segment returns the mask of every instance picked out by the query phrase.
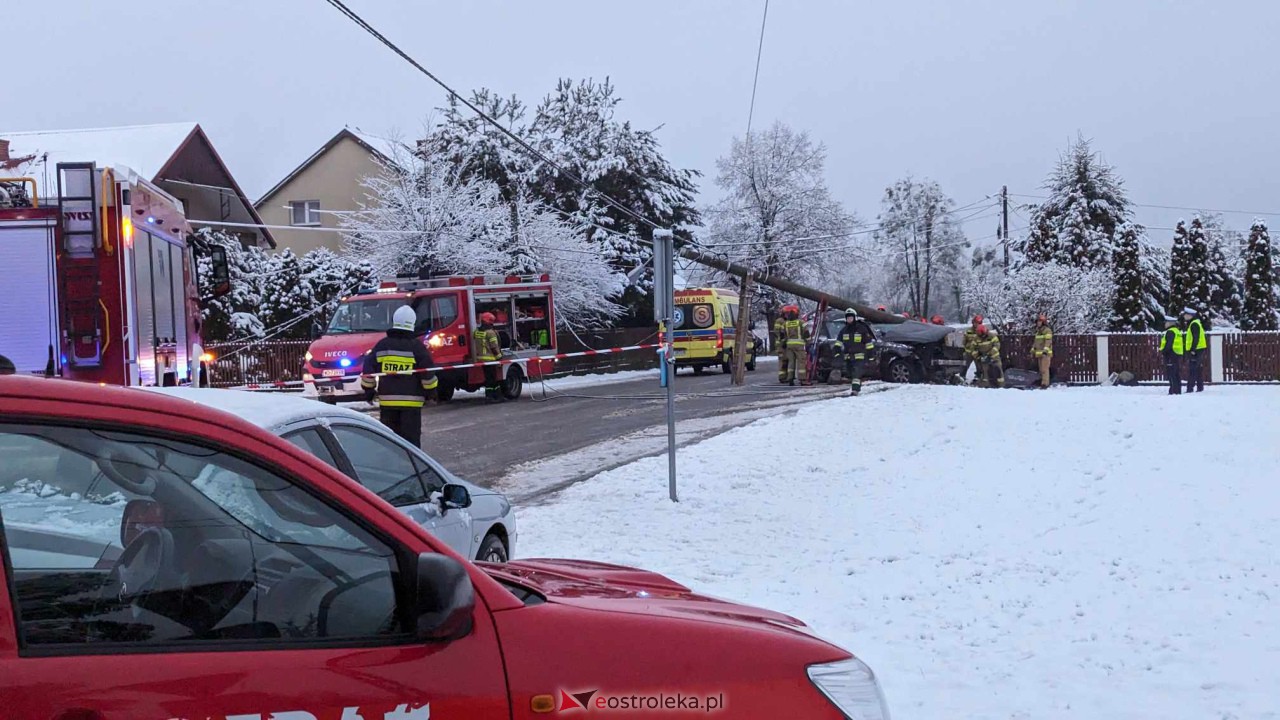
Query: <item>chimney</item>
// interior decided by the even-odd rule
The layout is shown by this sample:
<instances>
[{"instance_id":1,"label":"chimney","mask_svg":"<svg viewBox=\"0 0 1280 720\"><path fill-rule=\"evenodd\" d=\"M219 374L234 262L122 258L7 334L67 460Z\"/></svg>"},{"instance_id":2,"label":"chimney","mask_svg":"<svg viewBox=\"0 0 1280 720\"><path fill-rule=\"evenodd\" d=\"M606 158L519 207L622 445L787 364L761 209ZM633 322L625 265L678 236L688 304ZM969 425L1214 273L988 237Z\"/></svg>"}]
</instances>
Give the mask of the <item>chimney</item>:
<instances>
[{"instance_id":1,"label":"chimney","mask_svg":"<svg viewBox=\"0 0 1280 720\"><path fill-rule=\"evenodd\" d=\"M4 139L0 139L0 162L4 162L10 159L9 149L10 141Z\"/></svg>"}]
</instances>

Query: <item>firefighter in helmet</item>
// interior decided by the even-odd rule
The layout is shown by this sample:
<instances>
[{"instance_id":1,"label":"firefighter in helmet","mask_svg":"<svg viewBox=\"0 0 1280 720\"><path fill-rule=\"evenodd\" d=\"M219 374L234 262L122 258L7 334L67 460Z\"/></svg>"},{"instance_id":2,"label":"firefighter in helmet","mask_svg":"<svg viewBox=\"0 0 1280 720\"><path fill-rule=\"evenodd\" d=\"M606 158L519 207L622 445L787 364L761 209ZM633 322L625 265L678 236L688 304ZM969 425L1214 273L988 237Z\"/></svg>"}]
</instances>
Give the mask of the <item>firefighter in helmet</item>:
<instances>
[{"instance_id":1,"label":"firefighter in helmet","mask_svg":"<svg viewBox=\"0 0 1280 720\"><path fill-rule=\"evenodd\" d=\"M998 335L988 329L986 324L977 326L974 350L977 364L979 382L982 387L1004 387L1004 379L1002 367L1000 343Z\"/></svg>"},{"instance_id":2,"label":"firefighter in helmet","mask_svg":"<svg viewBox=\"0 0 1280 720\"><path fill-rule=\"evenodd\" d=\"M416 314L412 307L405 305L398 308L393 315L393 325L384 337L366 354L360 383L368 402L378 397L381 421L398 435L416 446L420 447L422 409L427 399L435 399L438 381L430 369L434 364L425 344L415 335Z\"/></svg>"},{"instance_id":3,"label":"firefighter in helmet","mask_svg":"<svg viewBox=\"0 0 1280 720\"><path fill-rule=\"evenodd\" d=\"M479 363L489 363L501 360L501 348L499 336L494 327L496 319L494 313L484 312L479 315L480 324L473 332L473 348L475 361ZM485 364L483 368L485 383L485 391L486 401L492 403L504 401L501 389L501 364Z\"/></svg>"},{"instance_id":4,"label":"firefighter in helmet","mask_svg":"<svg viewBox=\"0 0 1280 720\"><path fill-rule=\"evenodd\" d=\"M774 320L772 331L772 344L778 359L778 376L779 382L785 384L788 377L788 360L785 348L785 327L786 319L790 306L785 305L780 308L778 317Z\"/></svg>"},{"instance_id":5,"label":"firefighter in helmet","mask_svg":"<svg viewBox=\"0 0 1280 720\"><path fill-rule=\"evenodd\" d=\"M964 333L964 337L963 348L966 359L976 363L977 359L976 347L978 339L978 328L982 326L984 319L981 314L977 314L972 319L970 328L966 329Z\"/></svg>"},{"instance_id":6,"label":"firefighter in helmet","mask_svg":"<svg viewBox=\"0 0 1280 720\"><path fill-rule=\"evenodd\" d=\"M1053 332L1048 322L1046 313L1040 312L1037 317L1034 338L1032 348L1032 354L1037 363L1040 377L1040 388L1047 389L1050 385L1050 370L1053 353Z\"/></svg>"},{"instance_id":7,"label":"firefighter in helmet","mask_svg":"<svg viewBox=\"0 0 1280 720\"><path fill-rule=\"evenodd\" d=\"M787 364L786 376L779 379L794 387L797 375L802 385L808 385L808 376L806 343L809 339L811 334L808 328L800 316L799 307L793 304L785 307L782 338L784 351L784 358Z\"/></svg>"},{"instance_id":8,"label":"firefighter in helmet","mask_svg":"<svg viewBox=\"0 0 1280 720\"><path fill-rule=\"evenodd\" d=\"M875 348L874 339L871 328L862 321L854 307L845 310L845 324L838 333L838 344L843 351L845 360L844 374L851 382L850 396L858 396L861 388L861 379L869 353Z\"/></svg>"}]
</instances>

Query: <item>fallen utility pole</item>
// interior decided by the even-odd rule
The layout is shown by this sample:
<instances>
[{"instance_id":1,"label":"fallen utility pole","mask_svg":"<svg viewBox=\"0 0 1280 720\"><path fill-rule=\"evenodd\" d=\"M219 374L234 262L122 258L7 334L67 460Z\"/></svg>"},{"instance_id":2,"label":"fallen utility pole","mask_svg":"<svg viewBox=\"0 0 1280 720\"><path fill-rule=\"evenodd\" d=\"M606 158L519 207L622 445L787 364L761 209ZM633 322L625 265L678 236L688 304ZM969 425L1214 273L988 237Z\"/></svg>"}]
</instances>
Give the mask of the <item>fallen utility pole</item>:
<instances>
[{"instance_id":1,"label":"fallen utility pole","mask_svg":"<svg viewBox=\"0 0 1280 720\"><path fill-rule=\"evenodd\" d=\"M878 310L844 298L810 288L787 279L775 276L737 264L684 244L675 251L682 257L742 278L749 277L754 281L766 286L819 303L823 303L832 308L847 309L852 308L869 321L876 323L904 323L906 318Z\"/></svg>"}]
</instances>

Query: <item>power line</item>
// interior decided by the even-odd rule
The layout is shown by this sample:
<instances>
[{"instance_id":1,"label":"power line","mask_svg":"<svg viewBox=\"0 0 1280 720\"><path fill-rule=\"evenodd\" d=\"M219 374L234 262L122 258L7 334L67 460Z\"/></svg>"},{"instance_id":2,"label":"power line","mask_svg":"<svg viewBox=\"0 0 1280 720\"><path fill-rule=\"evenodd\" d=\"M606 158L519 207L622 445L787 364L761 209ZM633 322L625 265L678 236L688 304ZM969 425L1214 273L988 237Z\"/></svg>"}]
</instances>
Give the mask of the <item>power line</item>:
<instances>
[{"instance_id":1,"label":"power line","mask_svg":"<svg viewBox=\"0 0 1280 720\"><path fill-rule=\"evenodd\" d=\"M568 178L588 193L592 194L631 218L654 229L662 229L661 225L649 219L620 201L590 185L575 173L560 165L481 110L417 61L344 4L341 0L324 0L329 4L446 91L451 96L501 133L509 138L533 157L549 166Z\"/></svg>"},{"instance_id":2,"label":"power line","mask_svg":"<svg viewBox=\"0 0 1280 720\"><path fill-rule=\"evenodd\" d=\"M1182 206L1129 202L1128 206L1153 209L1177 210L1212 213L1269 216L1280 216L1280 211L1275 212L1251 211L1224 209L1205 207ZM1046 200L1051 198L1045 196L1028 194L1010 193L1011 196L1033 199Z\"/></svg>"},{"instance_id":3,"label":"power line","mask_svg":"<svg viewBox=\"0 0 1280 720\"><path fill-rule=\"evenodd\" d=\"M768 14L769 0L765 0L757 54L747 126L746 136L749 140L751 133L758 82L762 56L763 45Z\"/></svg>"},{"instance_id":4,"label":"power line","mask_svg":"<svg viewBox=\"0 0 1280 720\"><path fill-rule=\"evenodd\" d=\"M818 240L823 240L848 237L859 235L872 234L889 226L883 223L846 232L797 238L793 240L753 241L748 241L724 243L708 243L701 246L708 249L774 245L781 243L788 244ZM958 223L967 223L995 216L1000 213L989 213L996 205L991 205L977 209L977 212L987 212L987 214L979 216L971 215L954 221ZM946 213L941 213L934 217L940 217ZM921 218L913 218L912 222Z\"/></svg>"}]
</instances>

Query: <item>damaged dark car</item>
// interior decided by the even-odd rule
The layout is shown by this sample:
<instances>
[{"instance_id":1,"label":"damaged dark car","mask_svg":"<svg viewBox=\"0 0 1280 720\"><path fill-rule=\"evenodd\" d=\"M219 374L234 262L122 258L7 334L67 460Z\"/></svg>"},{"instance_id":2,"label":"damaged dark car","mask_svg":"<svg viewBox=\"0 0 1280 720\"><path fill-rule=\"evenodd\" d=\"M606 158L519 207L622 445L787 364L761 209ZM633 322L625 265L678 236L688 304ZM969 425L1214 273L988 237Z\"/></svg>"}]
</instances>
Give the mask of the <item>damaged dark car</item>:
<instances>
[{"instance_id":1,"label":"damaged dark car","mask_svg":"<svg viewBox=\"0 0 1280 720\"><path fill-rule=\"evenodd\" d=\"M864 374L865 378L897 383L949 383L963 375L966 363L963 353L963 332L950 327L912 321L896 324L868 324L875 337L876 346L868 360ZM842 311L829 311L817 331L817 381L826 383L842 379L844 364L843 354L838 352L836 339L844 323Z\"/></svg>"}]
</instances>

